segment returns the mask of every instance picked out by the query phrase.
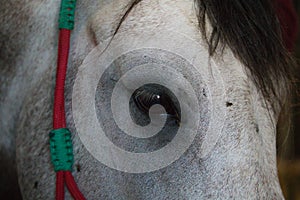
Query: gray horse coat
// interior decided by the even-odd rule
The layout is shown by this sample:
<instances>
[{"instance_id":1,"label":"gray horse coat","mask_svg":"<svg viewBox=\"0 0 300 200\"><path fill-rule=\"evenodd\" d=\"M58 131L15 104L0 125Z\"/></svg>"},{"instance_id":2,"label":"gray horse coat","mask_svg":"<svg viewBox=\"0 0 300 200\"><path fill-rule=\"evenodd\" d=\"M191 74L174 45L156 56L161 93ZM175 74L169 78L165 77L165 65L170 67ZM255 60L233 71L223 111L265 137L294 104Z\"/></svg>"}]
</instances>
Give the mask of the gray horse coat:
<instances>
[{"instance_id":1,"label":"gray horse coat","mask_svg":"<svg viewBox=\"0 0 300 200\"><path fill-rule=\"evenodd\" d=\"M68 127L72 131L75 159L73 174L80 188L87 199L283 199L277 175L276 160L276 130L277 112L268 112L268 107L248 76L243 65L237 60L229 49L225 49L223 56L209 57L206 43L203 41L199 30L193 0L144 0L134 7L122 24L116 35L112 36L122 17L130 5L129 0L119 0L81 1L77 2L75 28L72 33L70 59L66 87L66 106ZM2 2L0 7L1 31L1 99L0 111L1 115L1 152L6 158L4 169L10 168L12 176L17 165L18 180L23 199L53 199L55 194L55 173L50 161L48 133L51 129L54 83L57 49L57 23L60 1L24 1L14 0ZM169 134L168 128L164 128L166 136L155 137L155 133L159 132L166 123L166 110L160 106L150 109L151 123L146 126L138 126L132 122L128 108L132 92L146 84L159 84L171 91L180 106L180 125L173 134ZM16 163L10 161L15 159L16 151Z\"/></svg>"}]
</instances>

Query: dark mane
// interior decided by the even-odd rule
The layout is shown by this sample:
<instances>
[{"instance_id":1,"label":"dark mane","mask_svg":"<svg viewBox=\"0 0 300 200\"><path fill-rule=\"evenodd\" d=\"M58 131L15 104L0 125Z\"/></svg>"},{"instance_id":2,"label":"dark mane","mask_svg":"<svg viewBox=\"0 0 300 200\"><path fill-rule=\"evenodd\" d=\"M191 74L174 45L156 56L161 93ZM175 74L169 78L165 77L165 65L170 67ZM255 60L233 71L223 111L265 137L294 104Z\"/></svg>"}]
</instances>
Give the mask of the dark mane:
<instances>
[{"instance_id":1,"label":"dark mane","mask_svg":"<svg viewBox=\"0 0 300 200\"><path fill-rule=\"evenodd\" d=\"M267 101L273 103L275 101L283 105L287 99L278 92L279 88L284 88L286 95L290 95L292 75L293 62L288 52L285 48L282 41L282 36L279 22L275 14L274 7L275 9L274 1L268 0L195 0L197 6L197 10L200 30L208 43L210 55L214 55L218 46L220 45L229 47L237 58L243 63L250 73L250 76ZM205 22L207 17L213 29L211 35L206 35Z\"/></svg>"}]
</instances>

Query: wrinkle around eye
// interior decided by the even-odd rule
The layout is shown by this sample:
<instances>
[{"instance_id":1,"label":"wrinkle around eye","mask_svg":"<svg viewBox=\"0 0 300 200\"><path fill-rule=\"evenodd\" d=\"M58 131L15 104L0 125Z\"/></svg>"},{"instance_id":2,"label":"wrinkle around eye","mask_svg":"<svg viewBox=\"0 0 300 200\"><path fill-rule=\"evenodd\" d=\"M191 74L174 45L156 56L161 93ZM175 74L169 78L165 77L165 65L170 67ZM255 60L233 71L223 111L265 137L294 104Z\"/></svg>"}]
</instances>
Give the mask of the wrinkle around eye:
<instances>
[{"instance_id":1,"label":"wrinkle around eye","mask_svg":"<svg viewBox=\"0 0 300 200\"><path fill-rule=\"evenodd\" d=\"M120 25L121 21L126 14L128 10L132 5L133 0L115 0L99 9L98 11L92 14L88 21L87 30L89 39L93 44L95 46L104 43L107 39L112 37Z\"/></svg>"}]
</instances>

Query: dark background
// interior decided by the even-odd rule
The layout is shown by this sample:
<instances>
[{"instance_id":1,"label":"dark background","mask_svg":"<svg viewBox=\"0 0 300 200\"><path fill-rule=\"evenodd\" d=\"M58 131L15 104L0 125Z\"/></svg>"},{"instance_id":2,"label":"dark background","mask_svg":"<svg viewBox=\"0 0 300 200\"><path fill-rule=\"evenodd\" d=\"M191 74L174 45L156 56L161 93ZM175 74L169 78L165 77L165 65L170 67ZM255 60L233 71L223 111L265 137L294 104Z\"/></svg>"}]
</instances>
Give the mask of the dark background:
<instances>
[{"instance_id":1,"label":"dark background","mask_svg":"<svg viewBox=\"0 0 300 200\"><path fill-rule=\"evenodd\" d=\"M300 159L300 92L299 94L300 88L300 81L299 83L300 77L299 75L300 73L300 33L299 35L300 29L300 1L298 0L294 0L295 7L298 15L298 38L297 40L295 54L296 60L298 64L297 69L297 84L298 94L296 95L293 107L294 117L294 131L295 151L295 157L299 159Z\"/></svg>"},{"instance_id":2,"label":"dark background","mask_svg":"<svg viewBox=\"0 0 300 200\"><path fill-rule=\"evenodd\" d=\"M281 185L283 189L284 194L287 200L300 200L300 91L300 31L300 0L293 0L294 4L298 17L298 38L295 46L294 55L297 63L296 74L296 85L297 89L295 93L294 100L292 105L293 123L293 131L290 133L288 141L284 145L286 152L283 156L279 157L279 163L278 161L279 170L279 174Z\"/></svg>"}]
</instances>

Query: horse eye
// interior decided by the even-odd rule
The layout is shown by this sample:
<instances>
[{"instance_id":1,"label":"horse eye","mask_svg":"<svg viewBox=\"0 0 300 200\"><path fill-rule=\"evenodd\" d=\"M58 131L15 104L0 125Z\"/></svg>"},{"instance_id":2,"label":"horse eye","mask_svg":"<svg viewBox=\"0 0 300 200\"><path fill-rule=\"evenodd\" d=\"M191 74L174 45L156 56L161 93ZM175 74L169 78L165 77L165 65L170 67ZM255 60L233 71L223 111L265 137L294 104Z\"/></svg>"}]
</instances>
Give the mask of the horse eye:
<instances>
[{"instance_id":1,"label":"horse eye","mask_svg":"<svg viewBox=\"0 0 300 200\"><path fill-rule=\"evenodd\" d=\"M98 46L88 55L80 69L74 85L73 101L74 119L78 125L78 132L87 147L98 160L109 167L126 172L139 173L150 172L167 166L182 156L189 149L195 149L205 156L215 145L221 132L226 109L220 103L224 98L223 80L219 72L219 68L209 61L207 53L199 49L198 43L182 34L162 30L162 33L154 34L145 32L143 36L138 38L133 34L127 35L127 31L118 33L105 50ZM173 41L184 41L179 46Z\"/></svg>"},{"instance_id":2,"label":"horse eye","mask_svg":"<svg viewBox=\"0 0 300 200\"><path fill-rule=\"evenodd\" d=\"M138 125L143 126L147 126L151 121L150 116L154 122L157 121L166 120L165 126L180 126L181 114L180 106L178 100L174 94L167 88L161 85L157 84L146 84L139 88L134 91L129 101L130 113L132 120Z\"/></svg>"}]
</instances>

